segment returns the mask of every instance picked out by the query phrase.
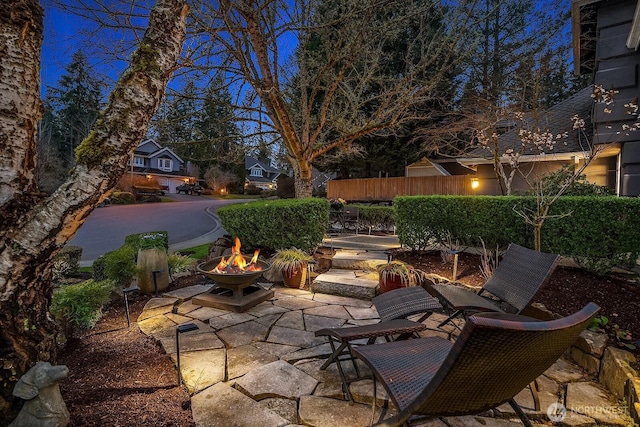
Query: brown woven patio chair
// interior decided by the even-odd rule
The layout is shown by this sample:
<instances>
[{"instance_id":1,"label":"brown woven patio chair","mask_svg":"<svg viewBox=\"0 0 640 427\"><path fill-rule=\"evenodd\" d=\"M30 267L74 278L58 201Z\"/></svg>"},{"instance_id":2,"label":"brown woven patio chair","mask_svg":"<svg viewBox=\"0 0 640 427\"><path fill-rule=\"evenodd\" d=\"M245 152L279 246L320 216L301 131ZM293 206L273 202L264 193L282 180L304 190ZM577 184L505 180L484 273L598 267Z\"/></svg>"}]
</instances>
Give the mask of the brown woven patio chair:
<instances>
[{"instance_id":1,"label":"brown woven patio chair","mask_svg":"<svg viewBox=\"0 0 640 427\"><path fill-rule=\"evenodd\" d=\"M425 284L426 289L440 301L451 315L439 325L441 327L460 315L465 318L474 313L481 312L504 312L521 313L530 303L537 292L553 272L557 264L558 256L554 254L539 252L514 244L510 244L500 263L489 279L477 293L456 286L441 284ZM484 297L487 293L496 299Z\"/></svg>"},{"instance_id":2,"label":"brown woven patio chair","mask_svg":"<svg viewBox=\"0 0 640 427\"><path fill-rule=\"evenodd\" d=\"M549 321L541 321L518 315L499 313L480 313L469 317L455 343L439 337L434 337L392 342L354 348L354 355L370 368L374 377L374 394L377 380L382 383L398 411L397 415L379 422L378 426L400 426L415 416L430 418L476 414L508 402L516 412L526 427L532 425L513 397L549 368L574 342L599 310L597 305L590 303L577 313L561 319Z\"/></svg>"},{"instance_id":3,"label":"brown woven patio chair","mask_svg":"<svg viewBox=\"0 0 640 427\"><path fill-rule=\"evenodd\" d=\"M437 299L433 297L420 286L411 286L393 290L374 297L372 301L379 315L382 322L398 319L402 319L414 315L422 313L423 315L416 321L421 322L427 318L435 311L442 311L443 307Z\"/></svg>"}]
</instances>

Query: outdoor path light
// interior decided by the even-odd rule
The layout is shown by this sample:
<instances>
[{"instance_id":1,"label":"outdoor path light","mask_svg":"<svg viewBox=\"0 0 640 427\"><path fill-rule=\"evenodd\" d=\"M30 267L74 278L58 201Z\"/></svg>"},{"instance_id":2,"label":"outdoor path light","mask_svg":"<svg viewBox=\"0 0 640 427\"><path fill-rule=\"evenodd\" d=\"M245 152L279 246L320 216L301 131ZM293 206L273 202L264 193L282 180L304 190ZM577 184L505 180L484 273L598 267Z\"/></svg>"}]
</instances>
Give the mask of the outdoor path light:
<instances>
[{"instance_id":1,"label":"outdoor path light","mask_svg":"<svg viewBox=\"0 0 640 427\"><path fill-rule=\"evenodd\" d=\"M180 334L186 332L194 331L200 328L194 323L188 323L186 324L178 325L176 328L176 349L177 365L178 385L182 384L181 368L180 361Z\"/></svg>"},{"instance_id":2,"label":"outdoor path light","mask_svg":"<svg viewBox=\"0 0 640 427\"><path fill-rule=\"evenodd\" d=\"M133 292L140 291L140 287L136 285L134 285L123 289L123 293L125 304L126 315L127 323L127 327L130 327L130 318L129 311L128 298L128 294Z\"/></svg>"},{"instance_id":3,"label":"outdoor path light","mask_svg":"<svg viewBox=\"0 0 640 427\"><path fill-rule=\"evenodd\" d=\"M154 290L155 293L154 296L157 297L159 296L158 292L157 275L158 274L160 274L164 272L164 268L163 270L154 270L152 273L153 276Z\"/></svg>"}]
</instances>

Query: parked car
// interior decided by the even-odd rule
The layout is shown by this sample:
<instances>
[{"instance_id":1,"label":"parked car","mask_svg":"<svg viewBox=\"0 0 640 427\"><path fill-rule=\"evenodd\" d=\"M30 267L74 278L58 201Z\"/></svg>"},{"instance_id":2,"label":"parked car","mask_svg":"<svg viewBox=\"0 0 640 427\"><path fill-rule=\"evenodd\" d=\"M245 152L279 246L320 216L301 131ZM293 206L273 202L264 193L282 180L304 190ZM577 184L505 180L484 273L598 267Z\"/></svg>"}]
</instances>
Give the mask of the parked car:
<instances>
[{"instance_id":1,"label":"parked car","mask_svg":"<svg viewBox=\"0 0 640 427\"><path fill-rule=\"evenodd\" d=\"M200 195L203 191L203 187L198 184L188 184L186 183L176 187L176 191L178 195L182 192L185 194L193 195L191 194Z\"/></svg>"}]
</instances>

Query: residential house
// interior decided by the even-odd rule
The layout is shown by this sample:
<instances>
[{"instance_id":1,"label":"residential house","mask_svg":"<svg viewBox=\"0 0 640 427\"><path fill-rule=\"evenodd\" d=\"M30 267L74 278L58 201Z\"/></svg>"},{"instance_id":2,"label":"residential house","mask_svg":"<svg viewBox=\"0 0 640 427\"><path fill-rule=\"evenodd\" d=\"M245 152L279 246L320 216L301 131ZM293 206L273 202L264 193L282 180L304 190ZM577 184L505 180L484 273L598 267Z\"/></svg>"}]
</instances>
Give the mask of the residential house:
<instances>
[{"instance_id":1,"label":"residential house","mask_svg":"<svg viewBox=\"0 0 640 427\"><path fill-rule=\"evenodd\" d=\"M168 147L163 147L152 139L147 139L139 144L137 148L135 149L130 162L130 174L144 176L148 179L155 178L163 188L167 189L169 193L176 193L176 187L186 182L194 182L197 177L189 176L185 170L185 162Z\"/></svg>"},{"instance_id":2,"label":"residential house","mask_svg":"<svg viewBox=\"0 0 640 427\"><path fill-rule=\"evenodd\" d=\"M277 179L281 172L267 163L261 161L250 156L245 156L245 167L246 171L245 180L245 187L254 186L263 190L273 190L277 189Z\"/></svg>"},{"instance_id":3,"label":"residential house","mask_svg":"<svg viewBox=\"0 0 640 427\"><path fill-rule=\"evenodd\" d=\"M536 122L531 115L525 119L526 127L533 128L538 126L542 129L547 130L555 137L561 133L567 136L556 140L553 148L545 147L541 149L530 143L519 160L519 173L515 173L512 185L512 193L521 193L530 189L529 182L558 170L564 165L572 164L579 168L589 151L590 144L595 141L592 129L591 117L594 103L592 97L593 87L587 87L539 115ZM474 171L478 184L477 193L490 195L501 194L500 185L495 173L493 153L489 149L478 146L466 155L452 160L438 160L436 164L448 170L453 170L454 162ZM584 171L588 181L596 184L618 189L619 181L616 171L620 149L618 144L608 144L606 149L601 151L599 155ZM522 147L522 141L518 134L520 127L514 127L498 137L498 151L502 156L502 163L507 175L510 171L508 156L503 156L509 149L519 153ZM571 118L574 114L585 120L585 130L574 130Z\"/></svg>"},{"instance_id":4,"label":"residential house","mask_svg":"<svg viewBox=\"0 0 640 427\"><path fill-rule=\"evenodd\" d=\"M593 74L595 83L607 89L612 87L619 91L615 98L615 104L608 107L612 110L610 114L600 114L605 106L598 106L594 115L594 139L601 141L615 141L619 147L615 168L618 194L628 196L640 196L640 131L625 132L621 125L635 122L636 118L625 111L625 104L632 103L637 104L640 93L638 75L640 36L640 0L572 0L574 62L576 74Z\"/></svg>"}]
</instances>

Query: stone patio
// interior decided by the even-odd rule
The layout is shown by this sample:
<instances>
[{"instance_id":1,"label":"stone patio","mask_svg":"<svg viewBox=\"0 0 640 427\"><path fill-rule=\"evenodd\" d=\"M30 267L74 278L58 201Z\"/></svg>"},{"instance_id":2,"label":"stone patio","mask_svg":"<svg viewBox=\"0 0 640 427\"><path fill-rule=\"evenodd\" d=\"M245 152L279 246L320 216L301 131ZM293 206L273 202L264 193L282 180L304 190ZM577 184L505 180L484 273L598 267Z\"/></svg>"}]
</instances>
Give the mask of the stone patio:
<instances>
[{"instance_id":1,"label":"stone patio","mask_svg":"<svg viewBox=\"0 0 640 427\"><path fill-rule=\"evenodd\" d=\"M141 331L156 338L176 363L175 327L184 323L195 323L199 330L183 333L180 338L181 370L184 383L192 397L191 401L194 420L199 427L221 426L296 426L341 427L368 426L371 418L372 380L362 380L351 384L351 390L357 403L351 406L342 395L340 378L334 363L325 372L318 369L332 351L324 339L315 337L314 332L320 328L362 325L380 321L370 300L339 296L274 286L274 297L241 314L191 304L191 298L210 289L205 285L170 292L149 301L137 322ZM515 398L539 425L550 425L546 410L550 405L561 402L566 405L567 414L562 425L577 426L609 425L628 426L633 425L625 410L599 383L591 381L589 375L567 360L561 359L539 378L542 412L532 412L533 401L527 388ZM507 404L495 411L495 416L451 417L419 424L425 426L522 426ZM377 417L384 410L387 416L394 410L383 408L385 391L380 387ZM427 322L431 327L442 318L435 314ZM438 332L426 330L425 336Z\"/></svg>"}]
</instances>

